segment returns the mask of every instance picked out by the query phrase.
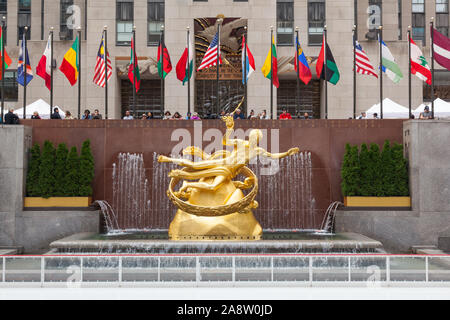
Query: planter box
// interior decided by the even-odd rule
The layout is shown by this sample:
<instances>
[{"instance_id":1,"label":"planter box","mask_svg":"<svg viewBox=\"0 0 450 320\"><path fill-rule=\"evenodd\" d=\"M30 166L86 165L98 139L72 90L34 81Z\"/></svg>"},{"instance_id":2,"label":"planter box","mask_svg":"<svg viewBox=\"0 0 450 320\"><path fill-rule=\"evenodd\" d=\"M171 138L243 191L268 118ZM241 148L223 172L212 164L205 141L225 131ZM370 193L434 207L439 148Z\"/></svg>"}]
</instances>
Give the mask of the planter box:
<instances>
[{"instance_id":1,"label":"planter box","mask_svg":"<svg viewBox=\"0 0 450 320\"><path fill-rule=\"evenodd\" d=\"M407 208L411 207L411 197L344 197L344 205L347 207L396 207L403 208L403 207Z\"/></svg>"},{"instance_id":2,"label":"planter box","mask_svg":"<svg viewBox=\"0 0 450 320\"><path fill-rule=\"evenodd\" d=\"M89 207L92 202L92 197L54 197L46 199L42 198L34 197L25 197L24 202L24 208L48 208L52 207L67 208L78 208Z\"/></svg>"}]
</instances>

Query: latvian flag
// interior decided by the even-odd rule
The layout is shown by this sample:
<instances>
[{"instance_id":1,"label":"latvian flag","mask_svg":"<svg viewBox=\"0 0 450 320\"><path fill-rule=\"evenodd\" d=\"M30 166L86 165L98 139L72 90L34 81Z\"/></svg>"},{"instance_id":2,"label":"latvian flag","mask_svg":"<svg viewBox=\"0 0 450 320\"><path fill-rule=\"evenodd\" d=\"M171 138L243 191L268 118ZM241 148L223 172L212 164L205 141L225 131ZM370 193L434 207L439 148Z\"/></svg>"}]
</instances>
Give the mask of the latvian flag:
<instances>
[{"instance_id":1,"label":"latvian flag","mask_svg":"<svg viewBox=\"0 0 450 320\"><path fill-rule=\"evenodd\" d=\"M105 81L105 54L104 37L102 37L102 38L99 50L97 55L97 59L95 68L94 73L94 77L93 82L97 85L101 87L105 87L106 82ZM109 52L106 52L107 62L107 66L108 82L112 76L112 68L111 61L109 56Z\"/></svg>"},{"instance_id":2,"label":"latvian flag","mask_svg":"<svg viewBox=\"0 0 450 320\"><path fill-rule=\"evenodd\" d=\"M216 34L211 43L205 55L199 68L198 67L198 71L212 67L217 65L217 62L218 48L220 48L220 44L219 33L216 33ZM221 60L220 49L219 51L219 65L222 64L222 58Z\"/></svg>"},{"instance_id":3,"label":"latvian flag","mask_svg":"<svg viewBox=\"0 0 450 320\"><path fill-rule=\"evenodd\" d=\"M438 64L442 66L448 70L450 70L450 39L438 32L436 29L432 28L431 33L432 31L433 35L434 58Z\"/></svg>"},{"instance_id":4,"label":"latvian flag","mask_svg":"<svg viewBox=\"0 0 450 320\"><path fill-rule=\"evenodd\" d=\"M430 85L432 84L432 75L430 67L422 53L420 49L415 43L412 38L410 38L411 52L411 73L413 74Z\"/></svg>"},{"instance_id":5,"label":"latvian flag","mask_svg":"<svg viewBox=\"0 0 450 320\"><path fill-rule=\"evenodd\" d=\"M355 41L355 53L356 59L355 57L356 72L363 75L370 75L375 77L378 78L378 76L372 64L371 63L369 58L358 41Z\"/></svg>"},{"instance_id":6,"label":"latvian flag","mask_svg":"<svg viewBox=\"0 0 450 320\"><path fill-rule=\"evenodd\" d=\"M46 48L42 56L36 69L36 74L45 80L45 84L47 88L51 91L51 67L52 69L51 62L51 36L49 36L49 37Z\"/></svg>"}]
</instances>

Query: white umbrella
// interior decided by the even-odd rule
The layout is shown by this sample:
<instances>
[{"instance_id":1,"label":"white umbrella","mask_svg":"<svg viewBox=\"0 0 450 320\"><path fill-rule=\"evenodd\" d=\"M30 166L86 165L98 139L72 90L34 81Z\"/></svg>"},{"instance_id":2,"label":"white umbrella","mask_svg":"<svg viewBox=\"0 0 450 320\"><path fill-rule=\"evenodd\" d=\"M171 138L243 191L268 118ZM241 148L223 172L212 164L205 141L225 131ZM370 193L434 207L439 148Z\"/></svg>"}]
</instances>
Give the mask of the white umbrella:
<instances>
[{"instance_id":1,"label":"white umbrella","mask_svg":"<svg viewBox=\"0 0 450 320\"><path fill-rule=\"evenodd\" d=\"M26 119L30 119L34 112L38 112L39 116L43 119L50 119L51 114L50 113L50 105L43 100L39 99L34 102L26 107ZM19 116L19 118L23 118L23 108L16 110L13 112ZM65 115L65 114L62 109L56 106L53 108L57 108L59 109L59 113L62 119L64 119Z\"/></svg>"},{"instance_id":2,"label":"white umbrella","mask_svg":"<svg viewBox=\"0 0 450 320\"><path fill-rule=\"evenodd\" d=\"M383 101L383 119L409 119L409 109L393 101L386 97ZM367 117L368 119L372 119L374 114L377 113L380 118L381 114L381 109L380 104L376 104L366 111Z\"/></svg>"}]
</instances>

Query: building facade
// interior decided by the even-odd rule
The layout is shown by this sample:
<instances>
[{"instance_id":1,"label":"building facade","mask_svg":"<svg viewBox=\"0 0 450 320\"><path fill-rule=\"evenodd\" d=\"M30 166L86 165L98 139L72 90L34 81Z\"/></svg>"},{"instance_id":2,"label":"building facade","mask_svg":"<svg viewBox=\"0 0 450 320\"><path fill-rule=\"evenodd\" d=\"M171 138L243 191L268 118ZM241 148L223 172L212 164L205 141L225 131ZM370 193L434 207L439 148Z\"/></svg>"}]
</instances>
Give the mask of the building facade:
<instances>
[{"instance_id":1,"label":"building facade","mask_svg":"<svg viewBox=\"0 0 450 320\"><path fill-rule=\"evenodd\" d=\"M127 76L127 69L130 59L130 43L133 26L136 26L136 47L142 79L141 89L137 95L136 115L150 111L159 117L167 110L173 113L177 111L184 115L188 112L188 88L176 78L175 67L186 46L188 26L196 49L195 60L197 67L217 29L218 18L224 18L221 36L221 48L224 60L218 91L215 68L194 74L190 84L191 113L196 111L204 116L215 114L221 109L230 109L241 101L245 89L242 83L241 42L246 26L248 31L248 45L255 58L256 72L251 75L247 89L248 99L245 112L252 110L258 113L264 110L271 114L271 82L262 75L261 68L269 52L272 26L277 47L280 88L273 90L273 115L287 107L292 114L307 112L317 118L325 117L324 83L317 78L315 69L322 42L322 35L325 25L328 31L328 42L340 71L341 79L337 85L328 85L328 118L343 119L353 116L353 47L352 29L356 24L358 39L376 69L379 59L376 29L383 24L383 37L405 76L399 84L394 84L385 76L383 96L403 105L408 106L408 53L407 30L411 25L414 38L430 63L430 20L433 16L438 31L449 36L449 8L448 0L235 0L5 0L0 3L0 13L6 21L6 49L13 62L5 76L5 107L20 108L23 104L23 90L15 81L19 44L26 25L30 29L27 34L29 55L34 70L45 49L50 28L54 27L54 104L77 115L78 111L78 85L72 87L58 68L76 36L76 28L81 26L81 111L98 109L105 115L104 90L93 83L94 69L104 26L108 26L108 47L113 69L113 76L109 83L108 106L109 119L120 119L128 109L133 110L132 86ZM357 114L379 102L379 81L373 77L357 75ZM294 65L296 26L302 47L310 63L313 79L308 86L297 83ZM157 53L162 27L164 25L164 40L171 57L173 69L162 84L158 76ZM40 98L49 102L49 93L42 79L36 76L27 89L27 105ZM450 74L436 65L437 96L450 101ZM414 76L412 82L413 108L430 98L430 89Z\"/></svg>"}]
</instances>

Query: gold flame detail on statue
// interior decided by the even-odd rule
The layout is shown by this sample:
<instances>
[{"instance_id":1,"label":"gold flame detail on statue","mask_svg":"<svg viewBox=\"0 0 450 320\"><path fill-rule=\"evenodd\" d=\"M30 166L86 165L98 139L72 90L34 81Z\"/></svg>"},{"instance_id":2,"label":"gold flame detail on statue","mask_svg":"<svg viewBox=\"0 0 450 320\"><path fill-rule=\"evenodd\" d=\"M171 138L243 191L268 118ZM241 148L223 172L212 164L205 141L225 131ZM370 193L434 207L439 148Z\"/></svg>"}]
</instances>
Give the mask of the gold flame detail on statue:
<instances>
[{"instance_id":1,"label":"gold flame detail on statue","mask_svg":"<svg viewBox=\"0 0 450 320\"><path fill-rule=\"evenodd\" d=\"M189 147L182 151L184 155L197 156L203 160L196 162L184 159L174 159L159 155L158 162L163 163L173 163L184 168L180 170L174 170L169 173L171 180L168 192L168 197L179 209L169 228L169 239L174 240L260 240L263 230L251 211L257 208L258 204L255 200L258 190L258 180L256 176L247 166L250 160L258 156L262 156L274 159L279 159L293 155L299 152L299 148L294 148L284 153L272 154L257 145L263 137L262 131L257 129L250 131L249 140L234 139L230 138L234 131L234 112L229 116L222 118L228 128L222 142L225 147L233 147L233 151L219 151L211 155L196 147ZM244 182L233 180L239 175L245 176ZM173 189L182 181L182 186L177 192ZM246 196L242 190L250 190Z\"/></svg>"}]
</instances>

